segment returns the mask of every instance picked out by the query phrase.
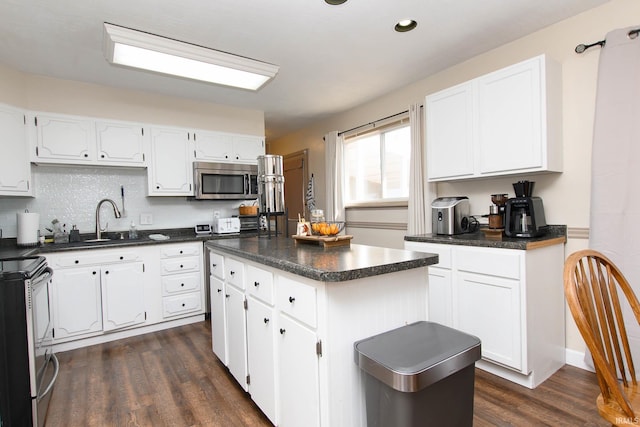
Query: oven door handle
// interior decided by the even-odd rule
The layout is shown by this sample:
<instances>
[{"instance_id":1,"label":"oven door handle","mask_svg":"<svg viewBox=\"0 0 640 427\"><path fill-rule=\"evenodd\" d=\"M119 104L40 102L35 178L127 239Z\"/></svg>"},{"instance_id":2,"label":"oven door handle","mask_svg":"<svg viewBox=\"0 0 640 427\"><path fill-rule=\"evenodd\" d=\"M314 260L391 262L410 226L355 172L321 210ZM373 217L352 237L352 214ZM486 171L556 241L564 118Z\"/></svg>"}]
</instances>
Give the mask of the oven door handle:
<instances>
[{"instance_id":1,"label":"oven door handle","mask_svg":"<svg viewBox=\"0 0 640 427\"><path fill-rule=\"evenodd\" d=\"M49 281L53 275L53 270L51 267L47 266L40 275L35 278L32 282L32 286L38 286L41 282L45 281Z\"/></svg>"},{"instance_id":2,"label":"oven door handle","mask_svg":"<svg viewBox=\"0 0 640 427\"><path fill-rule=\"evenodd\" d=\"M50 362L54 362L54 374L50 382L45 389L42 394L37 396L37 401L39 401L45 397L48 393L50 393L58 376L59 372L59 362L54 352L51 355Z\"/></svg>"}]
</instances>

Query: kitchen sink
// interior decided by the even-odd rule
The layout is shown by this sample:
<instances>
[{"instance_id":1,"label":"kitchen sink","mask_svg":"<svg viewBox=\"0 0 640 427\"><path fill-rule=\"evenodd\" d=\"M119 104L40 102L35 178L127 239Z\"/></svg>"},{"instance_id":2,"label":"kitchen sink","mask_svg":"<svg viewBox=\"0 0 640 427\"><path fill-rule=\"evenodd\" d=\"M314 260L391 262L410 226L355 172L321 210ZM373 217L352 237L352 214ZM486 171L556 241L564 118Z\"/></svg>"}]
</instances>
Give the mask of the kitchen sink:
<instances>
[{"instance_id":1,"label":"kitchen sink","mask_svg":"<svg viewBox=\"0 0 640 427\"><path fill-rule=\"evenodd\" d=\"M113 239L107 238L101 238L99 239L94 239L84 240L83 242L89 243L102 242L109 241Z\"/></svg>"}]
</instances>

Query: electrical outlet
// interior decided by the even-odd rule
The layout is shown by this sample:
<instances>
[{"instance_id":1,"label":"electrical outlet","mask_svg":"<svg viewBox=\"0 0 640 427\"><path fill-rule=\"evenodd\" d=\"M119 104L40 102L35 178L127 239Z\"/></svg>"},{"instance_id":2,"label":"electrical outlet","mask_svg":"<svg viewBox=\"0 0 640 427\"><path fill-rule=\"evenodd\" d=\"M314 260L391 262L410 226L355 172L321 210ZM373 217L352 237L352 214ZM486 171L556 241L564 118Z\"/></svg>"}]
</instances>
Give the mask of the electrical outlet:
<instances>
[{"instance_id":1,"label":"electrical outlet","mask_svg":"<svg viewBox=\"0 0 640 427\"><path fill-rule=\"evenodd\" d=\"M153 222L153 218L151 213L141 213L140 216L140 225L151 225Z\"/></svg>"},{"instance_id":2,"label":"electrical outlet","mask_svg":"<svg viewBox=\"0 0 640 427\"><path fill-rule=\"evenodd\" d=\"M216 219L220 217L220 212L216 210L214 211L213 212L213 218Z\"/></svg>"}]
</instances>

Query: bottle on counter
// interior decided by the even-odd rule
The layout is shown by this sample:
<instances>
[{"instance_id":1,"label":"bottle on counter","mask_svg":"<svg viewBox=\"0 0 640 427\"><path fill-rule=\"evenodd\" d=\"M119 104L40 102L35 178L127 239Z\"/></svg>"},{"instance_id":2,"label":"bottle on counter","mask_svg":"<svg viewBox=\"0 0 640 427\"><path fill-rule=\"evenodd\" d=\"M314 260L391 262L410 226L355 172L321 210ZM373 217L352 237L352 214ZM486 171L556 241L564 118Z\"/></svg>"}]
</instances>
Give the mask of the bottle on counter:
<instances>
[{"instance_id":1,"label":"bottle on counter","mask_svg":"<svg viewBox=\"0 0 640 427\"><path fill-rule=\"evenodd\" d=\"M128 235L129 239L137 239L138 237L138 233L134 222L131 222Z\"/></svg>"}]
</instances>

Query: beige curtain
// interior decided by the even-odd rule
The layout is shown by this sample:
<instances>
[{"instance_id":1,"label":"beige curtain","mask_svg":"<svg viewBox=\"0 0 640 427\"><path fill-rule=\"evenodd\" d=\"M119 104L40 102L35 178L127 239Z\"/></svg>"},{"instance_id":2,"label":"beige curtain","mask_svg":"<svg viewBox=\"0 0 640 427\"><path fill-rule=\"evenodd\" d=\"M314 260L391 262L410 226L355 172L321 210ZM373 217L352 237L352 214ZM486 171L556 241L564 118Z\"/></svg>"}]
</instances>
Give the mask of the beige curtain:
<instances>
[{"instance_id":1,"label":"beige curtain","mask_svg":"<svg viewBox=\"0 0 640 427\"><path fill-rule=\"evenodd\" d=\"M636 295L640 295L640 170L638 166L640 157L640 37L629 37L629 31L640 26L615 30L607 34L606 43L600 52L592 153L592 169L590 223L590 247L603 253L615 262L633 287ZM627 330L635 360L640 360L640 328L629 307L623 307Z\"/></svg>"},{"instance_id":2,"label":"beige curtain","mask_svg":"<svg viewBox=\"0 0 640 427\"><path fill-rule=\"evenodd\" d=\"M330 220L345 221L345 213L343 197L343 179L344 175L343 168L343 148L344 142L343 138L337 131L333 131L324 136L325 146L326 193L326 198L325 219Z\"/></svg>"},{"instance_id":3,"label":"beige curtain","mask_svg":"<svg viewBox=\"0 0 640 427\"><path fill-rule=\"evenodd\" d=\"M430 204L436 193L434 184L426 182L426 172L424 132L424 116L420 104L412 104L409 108L409 118L411 133L410 185L409 191L408 210L408 227L407 234L412 235L431 233L431 211Z\"/></svg>"}]
</instances>

